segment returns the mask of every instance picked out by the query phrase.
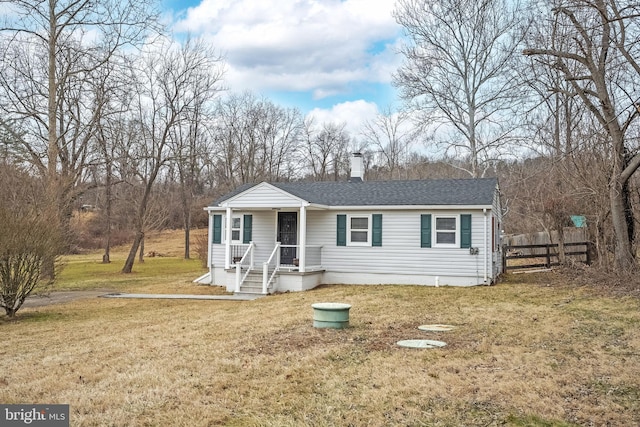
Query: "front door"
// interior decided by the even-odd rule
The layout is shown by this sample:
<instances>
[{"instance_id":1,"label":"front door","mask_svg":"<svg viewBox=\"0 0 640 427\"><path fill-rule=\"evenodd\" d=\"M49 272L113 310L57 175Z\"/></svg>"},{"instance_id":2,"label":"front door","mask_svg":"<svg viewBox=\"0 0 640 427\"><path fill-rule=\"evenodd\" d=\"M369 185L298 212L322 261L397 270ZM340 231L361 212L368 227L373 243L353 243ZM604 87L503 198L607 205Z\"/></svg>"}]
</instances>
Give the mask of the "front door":
<instances>
[{"instance_id":1,"label":"front door","mask_svg":"<svg viewBox=\"0 0 640 427\"><path fill-rule=\"evenodd\" d=\"M281 242L280 262L284 265L294 265L293 259L297 257L297 248L294 246L297 245L297 212L278 212L278 224L277 241Z\"/></svg>"}]
</instances>

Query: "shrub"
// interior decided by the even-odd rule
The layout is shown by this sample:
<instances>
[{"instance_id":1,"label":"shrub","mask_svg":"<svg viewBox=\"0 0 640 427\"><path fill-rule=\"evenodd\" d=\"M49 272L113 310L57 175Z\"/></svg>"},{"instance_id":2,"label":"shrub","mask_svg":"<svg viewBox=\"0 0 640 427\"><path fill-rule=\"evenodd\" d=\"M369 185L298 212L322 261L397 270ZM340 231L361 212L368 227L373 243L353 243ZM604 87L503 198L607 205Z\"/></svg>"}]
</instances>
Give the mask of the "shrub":
<instances>
[{"instance_id":1,"label":"shrub","mask_svg":"<svg viewBox=\"0 0 640 427\"><path fill-rule=\"evenodd\" d=\"M0 307L4 308L7 316L14 317L16 313L30 294L36 289L43 290L52 285L56 274L60 266L58 255L62 251L63 241L62 237L56 216L42 212L33 212L29 213L13 211L0 207Z\"/></svg>"},{"instance_id":2,"label":"shrub","mask_svg":"<svg viewBox=\"0 0 640 427\"><path fill-rule=\"evenodd\" d=\"M194 248L198 255L198 259L200 260L201 264L204 268L208 267L208 235L204 232L200 230L193 230L196 231L192 233L192 237L194 240Z\"/></svg>"}]
</instances>

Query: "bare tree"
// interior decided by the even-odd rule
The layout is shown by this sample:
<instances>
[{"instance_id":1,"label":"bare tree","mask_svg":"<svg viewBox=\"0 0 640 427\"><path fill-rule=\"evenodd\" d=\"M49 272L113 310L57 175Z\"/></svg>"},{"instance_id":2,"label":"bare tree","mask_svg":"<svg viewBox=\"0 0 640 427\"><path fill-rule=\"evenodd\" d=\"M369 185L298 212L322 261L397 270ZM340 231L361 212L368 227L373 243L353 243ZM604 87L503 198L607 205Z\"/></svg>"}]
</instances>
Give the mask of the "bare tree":
<instances>
[{"instance_id":1,"label":"bare tree","mask_svg":"<svg viewBox=\"0 0 640 427\"><path fill-rule=\"evenodd\" d=\"M291 177L296 168L297 145L302 127L302 119L298 110L279 107L267 99L259 98L249 91L241 94L234 94L220 101L217 106L215 124L212 128L215 150L218 154L218 180L223 187L229 189L241 184L263 180L279 180Z\"/></svg>"},{"instance_id":2,"label":"bare tree","mask_svg":"<svg viewBox=\"0 0 640 427\"><path fill-rule=\"evenodd\" d=\"M49 260L54 260L54 273L60 264L56 262L56 256L60 253L62 241L60 231L55 222L56 212L43 202L41 183L28 173L11 164L4 164L0 169L0 198L3 202L0 208L0 306L9 317L13 317L30 294L37 290L46 290L53 282L55 274L47 274Z\"/></svg>"},{"instance_id":3,"label":"bare tree","mask_svg":"<svg viewBox=\"0 0 640 427\"><path fill-rule=\"evenodd\" d=\"M410 120L409 113L401 111L394 114L388 109L377 115L373 120L365 122L362 134L363 142L369 146L382 160L382 164L388 171L388 179L399 179L400 168L407 162L410 147L415 141L417 137L417 133Z\"/></svg>"},{"instance_id":4,"label":"bare tree","mask_svg":"<svg viewBox=\"0 0 640 427\"><path fill-rule=\"evenodd\" d=\"M539 67L534 59L529 67L523 67L523 78L532 89L532 105L526 116L528 118L527 125L532 134L530 146L533 150L544 155L549 154L555 159L562 159L571 155L575 150L580 149L580 140L575 137L582 124L587 113L586 109L570 86L570 85L556 68Z\"/></svg>"},{"instance_id":5,"label":"bare tree","mask_svg":"<svg viewBox=\"0 0 640 427\"><path fill-rule=\"evenodd\" d=\"M546 20L542 21L530 40L531 47L524 51L525 55L535 57L540 65L558 70L569 84L571 91L576 94L608 135L609 177L608 182L611 217L615 234L615 263L618 268L626 270L636 268L632 242L633 238L633 213L629 203L629 181L640 165L640 155L637 142L629 141L628 134L633 128L640 113L640 87L636 84L640 74L640 7L637 2L621 0L598 0L594 1L570 0L546 3L550 9Z\"/></svg>"},{"instance_id":6,"label":"bare tree","mask_svg":"<svg viewBox=\"0 0 640 427\"><path fill-rule=\"evenodd\" d=\"M300 139L303 121L300 112L296 109L289 109L278 106L269 101L263 100L261 106L263 113L263 118L258 125L257 132L261 147L262 159L264 166L264 175L267 180L274 180L289 179L300 169L296 166L299 155L297 146Z\"/></svg>"},{"instance_id":7,"label":"bare tree","mask_svg":"<svg viewBox=\"0 0 640 427\"><path fill-rule=\"evenodd\" d=\"M217 93L221 89L219 85L224 69L219 66L214 66L208 70L199 61L206 59L211 65L221 63L222 59L201 39L189 39L184 43L185 62L192 63L194 67L202 68L195 72L191 81L185 90L189 91L192 98L191 104L184 112L184 119L171 129L174 161L178 174L185 241L184 259L190 259L190 233L192 225L192 206L199 172L203 165L201 159L207 150L208 136L205 127L211 124L213 113L213 102ZM196 55L202 57L197 60Z\"/></svg>"},{"instance_id":8,"label":"bare tree","mask_svg":"<svg viewBox=\"0 0 640 427\"><path fill-rule=\"evenodd\" d=\"M306 165L313 180L323 181L330 180L338 181L341 174L345 174L349 169L348 150L350 141L350 137L348 133L345 129L346 123L339 124L328 122L322 123L319 127L315 124L313 118L307 118L304 124L304 148Z\"/></svg>"},{"instance_id":9,"label":"bare tree","mask_svg":"<svg viewBox=\"0 0 640 427\"><path fill-rule=\"evenodd\" d=\"M196 101L192 112L190 113L185 125L179 126L173 131L174 135L173 138L176 142L174 146L176 159L176 166L178 170L178 178L180 186L180 199L182 211L185 244L184 259L190 259L190 232L192 224L192 217L191 212L194 195L196 181L200 167L199 156L204 150L203 148L206 141L202 140L207 137L202 130L203 126L203 105L207 98L196 95L201 101Z\"/></svg>"},{"instance_id":10,"label":"bare tree","mask_svg":"<svg viewBox=\"0 0 640 427\"><path fill-rule=\"evenodd\" d=\"M394 77L395 84L401 88L401 96L426 115L423 125L433 124L436 128L435 143L445 146L446 152L468 158L470 165L468 171L474 178L486 172L486 163L500 154L501 149L515 137L516 124L514 111L522 97L520 82L515 78L514 65L521 42L519 2L504 0L399 0L394 15L397 22L403 26L411 42L401 49L406 61Z\"/></svg>"},{"instance_id":11,"label":"bare tree","mask_svg":"<svg viewBox=\"0 0 640 427\"><path fill-rule=\"evenodd\" d=\"M55 275L45 274L48 268L47 263L51 259L57 260L56 256L60 252L62 240L58 228L51 226L51 221L55 219L55 212L49 212L53 216L45 215L41 212L31 212L26 215L17 216L15 212L11 212L5 207L0 207L0 214L0 272L0 305L9 317L13 317L29 295L36 289L44 290L53 284ZM56 270L60 264L54 261Z\"/></svg>"},{"instance_id":12,"label":"bare tree","mask_svg":"<svg viewBox=\"0 0 640 427\"><path fill-rule=\"evenodd\" d=\"M127 83L135 78L127 74L132 67L124 60L120 65L113 62L102 68L99 79L95 80L94 89L96 98L102 106L102 112L97 121L93 141L93 146L100 155L98 160L93 165L93 170L102 172L101 176L94 177L97 186L101 185L105 191L103 211L104 224L104 246L103 263L110 263L110 255L113 219L114 189L117 184L126 181L118 167L127 164L126 158L128 157L127 148L133 140L137 138L133 128L128 121L130 116L128 109L131 99L130 88Z\"/></svg>"},{"instance_id":13,"label":"bare tree","mask_svg":"<svg viewBox=\"0 0 640 427\"><path fill-rule=\"evenodd\" d=\"M155 25L155 13L151 7L151 0L106 0L97 2L86 0L0 0L0 6L5 12L0 18L0 37L3 70L0 74L0 105L6 118L22 120L26 134L22 140L24 152L45 181L50 203L58 209L62 223L68 222L74 200L79 194L78 184L91 154L87 149L101 110L87 85L96 70L108 62L114 53L126 46L141 42Z\"/></svg>"},{"instance_id":14,"label":"bare tree","mask_svg":"<svg viewBox=\"0 0 640 427\"><path fill-rule=\"evenodd\" d=\"M213 55L211 50L204 50L200 44L188 42L180 46L172 45L168 40L163 46L155 45L151 46L138 70L137 92L135 102L136 116L133 122L140 135L140 140L132 143L129 151L136 166L135 172L143 188L142 193L138 199L135 220L136 233L128 256L122 269L122 273L131 273L135 260L135 256L143 241L145 233L145 221L153 194L154 184L169 161L175 160L176 129L189 121L190 115L201 100L201 91L196 89L204 81L208 82L208 93L213 94L217 91L222 72L222 62L219 56Z\"/></svg>"}]
</instances>

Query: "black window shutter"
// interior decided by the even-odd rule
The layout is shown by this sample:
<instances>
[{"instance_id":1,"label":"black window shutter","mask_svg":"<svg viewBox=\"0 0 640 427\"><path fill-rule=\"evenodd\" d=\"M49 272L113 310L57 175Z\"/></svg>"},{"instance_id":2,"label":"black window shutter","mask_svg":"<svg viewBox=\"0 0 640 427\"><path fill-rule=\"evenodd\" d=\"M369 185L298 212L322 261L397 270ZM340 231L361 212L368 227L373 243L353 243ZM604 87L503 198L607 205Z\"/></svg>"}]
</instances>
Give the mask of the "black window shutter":
<instances>
[{"instance_id":1,"label":"black window shutter","mask_svg":"<svg viewBox=\"0 0 640 427\"><path fill-rule=\"evenodd\" d=\"M243 222L243 244L247 244L251 242L252 238L252 215L244 215Z\"/></svg>"},{"instance_id":2,"label":"black window shutter","mask_svg":"<svg viewBox=\"0 0 640 427\"><path fill-rule=\"evenodd\" d=\"M221 243L222 239L222 215L213 215L213 230L212 243L219 244Z\"/></svg>"},{"instance_id":3,"label":"black window shutter","mask_svg":"<svg viewBox=\"0 0 640 427\"><path fill-rule=\"evenodd\" d=\"M431 214L421 214L421 227L420 231L421 235L421 248L431 248L431 225L432 223Z\"/></svg>"},{"instance_id":4,"label":"black window shutter","mask_svg":"<svg viewBox=\"0 0 640 427\"><path fill-rule=\"evenodd\" d=\"M346 246L346 225L347 227L346 215L340 213L337 217L337 246Z\"/></svg>"},{"instance_id":5,"label":"black window shutter","mask_svg":"<svg viewBox=\"0 0 640 427\"><path fill-rule=\"evenodd\" d=\"M382 246L382 214L372 214L372 246Z\"/></svg>"},{"instance_id":6,"label":"black window shutter","mask_svg":"<svg viewBox=\"0 0 640 427\"><path fill-rule=\"evenodd\" d=\"M460 217L460 226L461 230L460 245L461 248L471 248L471 218L472 218L471 214L462 214Z\"/></svg>"}]
</instances>

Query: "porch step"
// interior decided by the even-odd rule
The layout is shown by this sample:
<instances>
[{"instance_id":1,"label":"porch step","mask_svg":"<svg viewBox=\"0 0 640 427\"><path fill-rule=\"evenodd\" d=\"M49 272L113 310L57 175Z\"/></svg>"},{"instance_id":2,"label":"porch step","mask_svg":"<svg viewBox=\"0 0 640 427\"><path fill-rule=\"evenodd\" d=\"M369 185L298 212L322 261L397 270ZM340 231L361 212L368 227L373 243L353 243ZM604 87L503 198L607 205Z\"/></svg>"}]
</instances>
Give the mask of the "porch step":
<instances>
[{"instance_id":1,"label":"porch step","mask_svg":"<svg viewBox=\"0 0 640 427\"><path fill-rule=\"evenodd\" d=\"M241 286L239 292L234 292L234 295L253 295L258 294L262 295L262 288L263 274L261 270L251 270L248 274Z\"/></svg>"},{"instance_id":2,"label":"porch step","mask_svg":"<svg viewBox=\"0 0 640 427\"><path fill-rule=\"evenodd\" d=\"M234 292L234 295L254 295L258 294L262 295L262 286L258 287L248 286L244 286L244 285L240 287L240 292Z\"/></svg>"}]
</instances>

